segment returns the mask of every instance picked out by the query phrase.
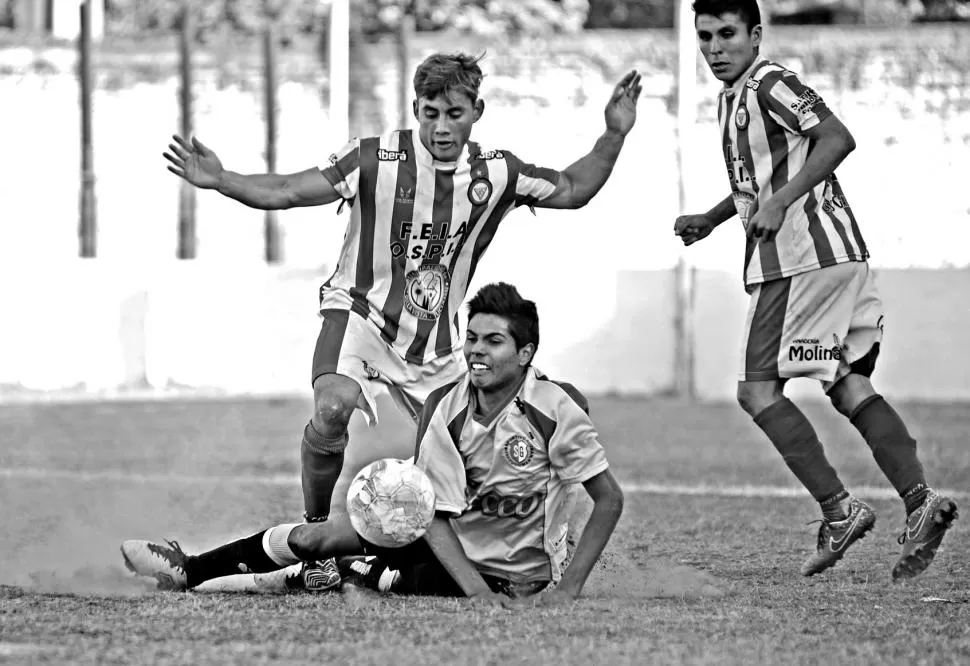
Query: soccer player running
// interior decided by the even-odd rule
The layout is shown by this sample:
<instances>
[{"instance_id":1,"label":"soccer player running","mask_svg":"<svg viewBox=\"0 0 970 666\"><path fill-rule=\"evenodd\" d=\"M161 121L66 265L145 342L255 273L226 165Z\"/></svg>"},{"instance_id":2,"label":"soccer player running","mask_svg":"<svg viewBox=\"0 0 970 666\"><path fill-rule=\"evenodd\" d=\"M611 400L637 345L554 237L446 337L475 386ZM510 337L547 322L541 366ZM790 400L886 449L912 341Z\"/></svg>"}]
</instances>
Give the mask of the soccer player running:
<instances>
[{"instance_id":1,"label":"soccer player running","mask_svg":"<svg viewBox=\"0 0 970 666\"><path fill-rule=\"evenodd\" d=\"M427 58L415 71L413 111L419 129L394 131L384 136L351 140L323 166L287 175L244 175L224 169L217 155L197 139L176 138L164 155L170 162L169 170L199 188L210 189L257 209L283 209L343 202L349 205L350 217L334 274L321 286L319 310L323 322L310 366L315 408L302 436L301 459L305 520L325 521L330 513L332 492L342 469L351 413L360 408L369 424L377 423L376 396L388 390L398 405L414 419L432 390L459 377L466 371L459 349L457 314L479 262L506 214L518 206L573 209L583 207L605 184L636 118L636 104L641 92L640 75L632 70L617 84L605 108L605 129L590 152L560 172L526 163L507 150L485 150L469 137L486 106L478 91L483 77L477 56L438 53ZM305 577L309 589L325 589L340 582L333 561L308 566Z\"/></svg>"},{"instance_id":2,"label":"soccer player running","mask_svg":"<svg viewBox=\"0 0 970 666\"><path fill-rule=\"evenodd\" d=\"M291 577L299 577L298 562L342 556L339 567L352 584L404 594L470 597L491 604L508 604L508 598L528 598L555 582L555 588L533 600L541 606L576 600L623 512L623 494L611 472L583 396L573 386L551 381L531 365L539 343L539 325L535 302L523 299L513 286L501 283L484 286L468 303L469 319L463 351L470 373L433 391L421 412L416 440L415 464L426 472L436 492L435 515L425 537L404 548L378 548L356 534L346 514L336 514L326 522L279 525L197 556L186 556L174 541L166 546L132 539L121 546L127 567L137 574L156 578L162 588L191 589L209 580L247 572L251 586L236 589L286 591L289 576L270 574L290 566ZM595 505L566 568L567 485L581 482Z\"/></svg>"},{"instance_id":3,"label":"soccer player running","mask_svg":"<svg viewBox=\"0 0 970 666\"><path fill-rule=\"evenodd\" d=\"M915 577L929 566L958 511L954 502L928 487L915 443L901 418L869 381L879 353L883 327L883 307L867 262L868 252L860 230L833 171L856 146L850 133L814 90L804 85L794 73L758 54L763 32L757 0L696 0L693 4L698 45L714 76L725 84L718 98L718 116L724 155L732 193L705 214L680 216L674 230L688 246L708 236L718 225L738 214L747 234L743 279L751 297L744 334L737 400L776 447L793 473L821 506L822 516L815 553L802 565L801 574L808 576L824 571L842 558L847 548L873 528L876 519L872 507L850 494L826 458L813 426L782 391L788 378L807 377L819 380L835 408L850 420L871 448L877 464L905 502L906 527L899 539L903 552L891 570L893 580Z\"/></svg>"}]
</instances>

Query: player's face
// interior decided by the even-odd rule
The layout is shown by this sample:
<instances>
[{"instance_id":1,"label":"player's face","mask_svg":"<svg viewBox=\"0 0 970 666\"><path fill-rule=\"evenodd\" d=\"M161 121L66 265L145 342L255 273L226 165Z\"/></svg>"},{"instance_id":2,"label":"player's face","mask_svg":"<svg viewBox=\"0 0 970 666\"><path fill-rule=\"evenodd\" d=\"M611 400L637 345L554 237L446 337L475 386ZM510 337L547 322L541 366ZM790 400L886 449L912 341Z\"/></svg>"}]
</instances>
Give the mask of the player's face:
<instances>
[{"instance_id":1,"label":"player's face","mask_svg":"<svg viewBox=\"0 0 970 666\"><path fill-rule=\"evenodd\" d=\"M517 350L506 319L500 316L491 314L476 314L468 323L464 348L464 355L469 368L471 382L474 387L485 392L500 392L514 385L521 379L534 353L534 346L530 343Z\"/></svg>"},{"instance_id":2,"label":"player's face","mask_svg":"<svg viewBox=\"0 0 970 666\"><path fill-rule=\"evenodd\" d=\"M419 137L422 143L437 160L448 162L457 160L465 144L469 139L473 125L481 116L485 104L480 99L473 103L468 94L456 93L450 96L442 94L432 99L422 97L413 102L413 110L419 125Z\"/></svg>"},{"instance_id":3,"label":"player's face","mask_svg":"<svg viewBox=\"0 0 970 666\"><path fill-rule=\"evenodd\" d=\"M761 42L762 29L760 25L755 26L749 33L745 20L736 12L727 12L717 16L702 14L696 16L695 25L700 50L712 72L717 79L729 85L734 84L752 64L757 56L757 50Z\"/></svg>"}]
</instances>

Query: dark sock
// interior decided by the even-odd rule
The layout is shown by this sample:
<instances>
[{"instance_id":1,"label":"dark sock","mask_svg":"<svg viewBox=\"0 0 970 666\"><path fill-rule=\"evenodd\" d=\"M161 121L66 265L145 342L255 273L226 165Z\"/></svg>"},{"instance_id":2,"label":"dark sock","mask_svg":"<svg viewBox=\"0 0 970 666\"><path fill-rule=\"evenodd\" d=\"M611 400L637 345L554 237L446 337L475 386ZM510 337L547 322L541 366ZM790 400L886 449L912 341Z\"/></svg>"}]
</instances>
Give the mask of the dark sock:
<instances>
[{"instance_id":1,"label":"dark sock","mask_svg":"<svg viewBox=\"0 0 970 666\"><path fill-rule=\"evenodd\" d=\"M783 457L787 465L799 480L818 502L829 499L846 490L837 474L825 457L823 448L812 425L798 408L787 398L783 398L763 410L754 417L754 421L766 434Z\"/></svg>"},{"instance_id":2,"label":"dark sock","mask_svg":"<svg viewBox=\"0 0 970 666\"><path fill-rule=\"evenodd\" d=\"M835 495L819 502L823 515L823 519L828 522L845 520L848 516L848 506L851 496L847 491L843 490Z\"/></svg>"},{"instance_id":3,"label":"dark sock","mask_svg":"<svg viewBox=\"0 0 970 666\"><path fill-rule=\"evenodd\" d=\"M310 421L305 428L301 448L302 485L304 498L305 516L310 523L326 520L330 513L332 496L344 462L344 451L347 445L348 437L346 432L337 438L327 438L320 434Z\"/></svg>"},{"instance_id":4,"label":"dark sock","mask_svg":"<svg viewBox=\"0 0 970 666\"><path fill-rule=\"evenodd\" d=\"M918 506L927 495L917 488L926 484L923 468L917 456L917 443L910 435L905 424L895 410L879 395L873 395L861 402L850 416L850 421L859 431L871 449L878 466L906 503L907 512Z\"/></svg>"},{"instance_id":5,"label":"dark sock","mask_svg":"<svg viewBox=\"0 0 970 666\"><path fill-rule=\"evenodd\" d=\"M277 570L283 568L271 559L264 550L263 541L264 531L219 547L197 556L190 556L185 563L185 568L188 586L193 587L207 580L224 576L242 573L263 573Z\"/></svg>"},{"instance_id":6,"label":"dark sock","mask_svg":"<svg viewBox=\"0 0 970 666\"><path fill-rule=\"evenodd\" d=\"M922 483L916 485L909 491L903 495L903 499L907 516L920 506L924 502L930 491L929 487Z\"/></svg>"}]
</instances>

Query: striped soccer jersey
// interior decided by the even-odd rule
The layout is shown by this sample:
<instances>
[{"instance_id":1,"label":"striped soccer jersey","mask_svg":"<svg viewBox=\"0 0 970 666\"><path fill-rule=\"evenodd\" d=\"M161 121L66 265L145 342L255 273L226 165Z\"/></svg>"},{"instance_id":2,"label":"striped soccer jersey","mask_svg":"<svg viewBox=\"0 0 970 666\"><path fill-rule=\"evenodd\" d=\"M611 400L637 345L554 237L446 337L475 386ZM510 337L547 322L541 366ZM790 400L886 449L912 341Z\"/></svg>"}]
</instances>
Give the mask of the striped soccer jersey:
<instances>
[{"instance_id":1,"label":"striped soccer jersey","mask_svg":"<svg viewBox=\"0 0 970 666\"><path fill-rule=\"evenodd\" d=\"M461 344L458 334L458 313L479 261L491 241L502 218L518 205L531 205L552 195L559 181L559 172L523 162L505 150L483 151L476 143L468 143L456 163L438 163L412 130L402 130L379 137L354 139L330 159L330 165L321 171L350 206L351 212L336 270L320 289L320 309L351 310L375 325L383 339L409 362L418 363L450 353Z\"/></svg>"},{"instance_id":2,"label":"striped soccer jersey","mask_svg":"<svg viewBox=\"0 0 970 666\"><path fill-rule=\"evenodd\" d=\"M517 393L487 425L472 417L475 402L468 382L445 385L430 395L419 422L415 463L429 475L436 492L436 510L453 514L451 523L466 554L480 572L518 583L560 580L565 555L567 520L567 488L570 483L587 481L608 468L607 457L587 412L585 399L572 386L551 381L531 367Z\"/></svg>"},{"instance_id":3,"label":"striped soccer jersey","mask_svg":"<svg viewBox=\"0 0 970 666\"><path fill-rule=\"evenodd\" d=\"M722 89L718 99L718 117L724 156L736 209L745 227L758 208L804 167L812 142L803 133L826 119L832 113L815 91L801 83L794 73L769 60L758 58L747 72L730 88ZM782 226L773 242L763 243L756 238L749 239L745 250L744 279L747 286L850 261L865 261L869 255L861 233L834 172L788 208Z\"/></svg>"}]
</instances>

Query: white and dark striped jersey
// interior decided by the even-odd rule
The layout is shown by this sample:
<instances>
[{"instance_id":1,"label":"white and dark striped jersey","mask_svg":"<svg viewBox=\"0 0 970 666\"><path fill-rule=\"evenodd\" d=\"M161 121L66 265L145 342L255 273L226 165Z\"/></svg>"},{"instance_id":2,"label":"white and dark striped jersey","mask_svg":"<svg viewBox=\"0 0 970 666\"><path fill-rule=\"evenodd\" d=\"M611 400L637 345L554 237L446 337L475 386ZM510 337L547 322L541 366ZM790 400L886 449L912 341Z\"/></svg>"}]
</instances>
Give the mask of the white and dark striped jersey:
<instances>
[{"instance_id":1,"label":"white and dark striped jersey","mask_svg":"<svg viewBox=\"0 0 970 666\"><path fill-rule=\"evenodd\" d=\"M559 182L559 172L525 163L506 150L485 150L469 141L456 163L438 163L412 130L401 130L379 137L352 140L320 170L350 206L351 214L335 272L320 289L320 309L350 310L370 321L403 359L416 363L447 354L459 346L458 313L478 264L502 220L514 207L533 204L550 196Z\"/></svg>"}]
</instances>

